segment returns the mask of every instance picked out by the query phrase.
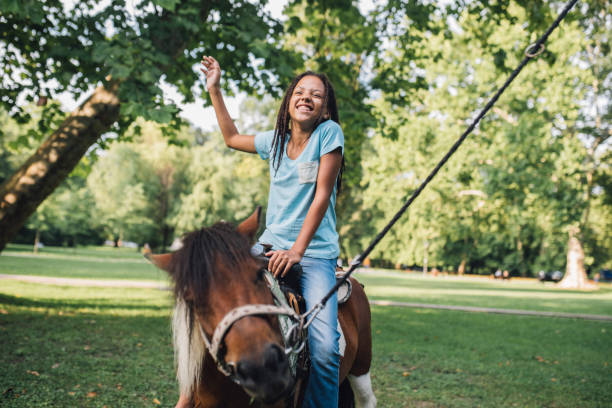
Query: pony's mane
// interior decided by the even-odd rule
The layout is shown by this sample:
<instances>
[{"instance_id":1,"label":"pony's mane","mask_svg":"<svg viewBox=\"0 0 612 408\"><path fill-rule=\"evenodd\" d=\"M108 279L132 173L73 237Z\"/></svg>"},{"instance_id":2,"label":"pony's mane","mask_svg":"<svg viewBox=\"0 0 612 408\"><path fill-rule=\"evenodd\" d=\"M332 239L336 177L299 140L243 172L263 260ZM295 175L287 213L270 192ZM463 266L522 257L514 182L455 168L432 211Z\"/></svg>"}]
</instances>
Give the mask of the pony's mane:
<instances>
[{"instance_id":1,"label":"pony's mane","mask_svg":"<svg viewBox=\"0 0 612 408\"><path fill-rule=\"evenodd\" d=\"M212 226L192 232L184 236L182 248L174 253L169 268L175 284L174 293L176 299L185 299L187 293L191 304L199 308L204 304L206 293L217 263L222 263L231 270L237 271L239 263L247 260L250 255L250 246L247 238L237 232L233 225L225 222L218 222Z\"/></svg>"},{"instance_id":2,"label":"pony's mane","mask_svg":"<svg viewBox=\"0 0 612 408\"><path fill-rule=\"evenodd\" d=\"M169 267L170 272L175 284L174 293L176 301L172 323L176 370L181 394L187 396L191 395L194 385L200 382L201 369L206 351L198 328L194 328L195 309L204 310L205 298L211 278L214 273L216 263L223 263L232 271L239 271L238 264L250 257L250 245L246 238L236 231L232 225L224 222L220 222L210 227L189 233L183 239L183 247L175 252Z\"/></svg>"}]
</instances>

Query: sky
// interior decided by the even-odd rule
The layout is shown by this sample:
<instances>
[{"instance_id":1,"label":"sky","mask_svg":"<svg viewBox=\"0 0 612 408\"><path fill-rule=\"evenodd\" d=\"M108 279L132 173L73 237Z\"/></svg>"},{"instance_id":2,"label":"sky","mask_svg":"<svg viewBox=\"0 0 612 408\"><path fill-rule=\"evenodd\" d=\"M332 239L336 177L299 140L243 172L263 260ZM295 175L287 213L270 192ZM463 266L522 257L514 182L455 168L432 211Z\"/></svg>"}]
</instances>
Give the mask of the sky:
<instances>
[{"instance_id":1,"label":"sky","mask_svg":"<svg viewBox=\"0 0 612 408\"><path fill-rule=\"evenodd\" d=\"M173 86L166 84L162 84L162 88L165 98L171 100L181 108L181 116L197 127L207 131L218 129L215 115L212 107L204 107L203 100L197 95L195 102L187 104L182 103L182 97ZM242 101L246 98L246 94L241 93L233 97L225 97L225 102L231 117L235 118L239 117L239 108ZM89 95L84 95L80 100L74 100L70 93L64 93L58 97L64 109L71 111L75 110ZM282 11L288 0L270 0L266 8L272 16L278 19L282 19ZM359 0L359 6L362 12L366 12L374 7L375 0ZM63 0L64 5L69 8L74 4L76 0ZM106 2L101 0L98 7L103 7Z\"/></svg>"}]
</instances>

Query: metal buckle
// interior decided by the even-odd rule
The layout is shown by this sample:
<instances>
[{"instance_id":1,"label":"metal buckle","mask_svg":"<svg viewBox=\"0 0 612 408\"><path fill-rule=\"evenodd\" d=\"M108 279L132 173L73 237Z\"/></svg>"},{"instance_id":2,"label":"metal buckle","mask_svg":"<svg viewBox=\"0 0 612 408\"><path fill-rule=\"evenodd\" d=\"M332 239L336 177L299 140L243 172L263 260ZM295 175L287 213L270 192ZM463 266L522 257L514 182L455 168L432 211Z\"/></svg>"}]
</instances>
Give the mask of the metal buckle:
<instances>
[{"instance_id":1,"label":"metal buckle","mask_svg":"<svg viewBox=\"0 0 612 408\"><path fill-rule=\"evenodd\" d=\"M530 58L534 58L538 56L544 51L545 47L543 43L540 44L538 50L534 52L532 50L535 46L537 44L533 43L528 46L525 51L525 55Z\"/></svg>"}]
</instances>

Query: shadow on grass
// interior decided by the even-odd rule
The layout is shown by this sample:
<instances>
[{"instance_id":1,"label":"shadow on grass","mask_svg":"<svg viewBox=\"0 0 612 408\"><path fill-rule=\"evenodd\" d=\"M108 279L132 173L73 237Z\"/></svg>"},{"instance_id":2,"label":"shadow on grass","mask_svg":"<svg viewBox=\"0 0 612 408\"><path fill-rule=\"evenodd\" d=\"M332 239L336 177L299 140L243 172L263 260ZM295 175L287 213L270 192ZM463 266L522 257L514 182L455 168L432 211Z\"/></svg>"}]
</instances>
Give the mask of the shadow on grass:
<instances>
[{"instance_id":1,"label":"shadow on grass","mask_svg":"<svg viewBox=\"0 0 612 408\"><path fill-rule=\"evenodd\" d=\"M91 256L109 256L127 258L140 258L143 256L136 249L130 248L120 248L101 246L86 246L68 247L46 246L39 249L38 253L43 255L50 254L70 256L74 255ZM11 252L35 255L33 252L33 245L9 244L5 249L7 252Z\"/></svg>"},{"instance_id":2,"label":"shadow on grass","mask_svg":"<svg viewBox=\"0 0 612 408\"><path fill-rule=\"evenodd\" d=\"M135 303L135 301L129 302L118 302L114 298L111 303L108 299L100 298L91 298L87 301L80 300L60 299L43 299L39 300L28 298L24 298L0 293L0 305L8 305L32 308L59 309L63 310L68 309L88 309L111 310L118 309L152 311L157 312L170 311L169 305L153 305L143 302Z\"/></svg>"},{"instance_id":3,"label":"shadow on grass","mask_svg":"<svg viewBox=\"0 0 612 408\"><path fill-rule=\"evenodd\" d=\"M8 314L2 316L0 323L0 367L0 406L14 408L47 407L99 407L106 406L131 407L172 406L178 397L173 361L169 317L101 315L87 312L69 316L48 315L37 311L9 309Z\"/></svg>"}]
</instances>

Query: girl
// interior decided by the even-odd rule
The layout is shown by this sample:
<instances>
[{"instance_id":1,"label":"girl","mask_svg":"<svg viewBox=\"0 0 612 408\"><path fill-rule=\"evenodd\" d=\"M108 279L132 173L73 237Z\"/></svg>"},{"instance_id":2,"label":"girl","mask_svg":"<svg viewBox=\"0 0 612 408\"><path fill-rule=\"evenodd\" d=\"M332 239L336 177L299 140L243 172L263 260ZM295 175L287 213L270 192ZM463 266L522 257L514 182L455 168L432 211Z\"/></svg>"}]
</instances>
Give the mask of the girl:
<instances>
[{"instance_id":1,"label":"girl","mask_svg":"<svg viewBox=\"0 0 612 408\"><path fill-rule=\"evenodd\" d=\"M296 77L285 93L278 115L275 129L255 135L243 135L238 132L225 106L220 88L221 70L219 64L212 56L202 58L202 70L206 75L206 84L226 146L249 153L257 153L270 163L270 187L265 230L258 242L272 245L272 250L265 255L270 256L269 269L275 276L284 276L293 264L300 263L303 270L301 284L307 308L313 307L335 285L335 268L339 250L335 211L336 193L340 187L343 162L344 137L339 122L335 94L331 84L325 75L307 72ZM335 294L309 327L309 345L311 356L311 368L303 406L307 408L329 408L338 406L339 354L337 320L337 302Z\"/></svg>"}]
</instances>

